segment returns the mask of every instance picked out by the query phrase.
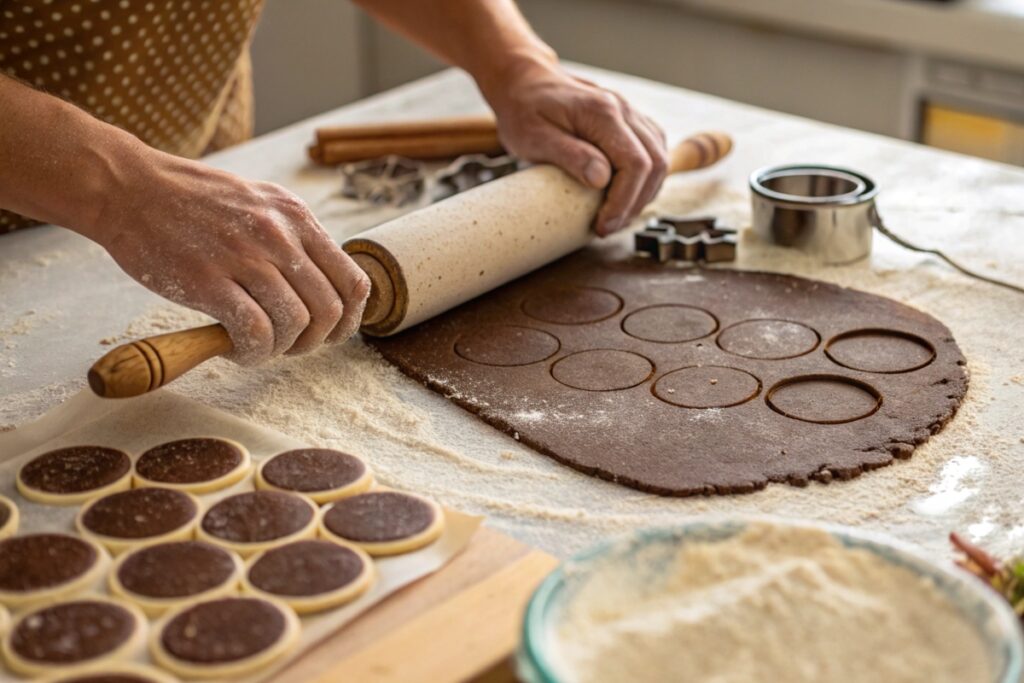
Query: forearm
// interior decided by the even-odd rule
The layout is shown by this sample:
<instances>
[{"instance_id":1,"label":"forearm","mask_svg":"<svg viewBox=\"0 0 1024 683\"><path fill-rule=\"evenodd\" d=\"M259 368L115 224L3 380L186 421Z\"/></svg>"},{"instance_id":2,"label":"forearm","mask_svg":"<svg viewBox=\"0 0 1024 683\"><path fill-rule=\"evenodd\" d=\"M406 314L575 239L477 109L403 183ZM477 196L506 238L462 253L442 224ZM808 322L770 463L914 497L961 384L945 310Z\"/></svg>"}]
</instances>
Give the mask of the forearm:
<instances>
[{"instance_id":1,"label":"forearm","mask_svg":"<svg viewBox=\"0 0 1024 683\"><path fill-rule=\"evenodd\" d=\"M115 127L100 121L61 99L33 89L13 79L0 75L0 167L0 207L43 221L65 226L97 241L102 241L100 218L109 198L116 195L145 146L135 137Z\"/></svg>"},{"instance_id":2,"label":"forearm","mask_svg":"<svg viewBox=\"0 0 1024 683\"><path fill-rule=\"evenodd\" d=\"M509 80L509 76L518 71L556 62L558 57L531 29L513 0L406 0L354 0L364 9L379 20L425 48L446 62L464 69L472 75L486 96Z\"/></svg>"}]
</instances>

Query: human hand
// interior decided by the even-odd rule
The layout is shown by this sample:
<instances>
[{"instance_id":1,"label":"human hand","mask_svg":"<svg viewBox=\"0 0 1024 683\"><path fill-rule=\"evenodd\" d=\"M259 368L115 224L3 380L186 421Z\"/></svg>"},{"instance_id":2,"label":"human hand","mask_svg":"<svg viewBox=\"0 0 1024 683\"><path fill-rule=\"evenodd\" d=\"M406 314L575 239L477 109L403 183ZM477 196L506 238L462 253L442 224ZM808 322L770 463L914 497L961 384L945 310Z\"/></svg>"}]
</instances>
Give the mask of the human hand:
<instances>
[{"instance_id":1,"label":"human hand","mask_svg":"<svg viewBox=\"0 0 1024 683\"><path fill-rule=\"evenodd\" d=\"M243 364L253 364L282 353L296 354L311 351L324 343L341 342L357 332L370 287L370 280L352 259L330 238L300 198L278 185L247 180L199 163L147 149L120 175L124 184L107 202L97 222L103 228L94 236L126 273L159 295L212 316L225 326L235 347L229 358Z\"/></svg>"},{"instance_id":2,"label":"human hand","mask_svg":"<svg viewBox=\"0 0 1024 683\"><path fill-rule=\"evenodd\" d=\"M595 220L595 230L600 235L608 235L626 226L658 192L668 167L665 136L658 125L635 110L619 95L567 73L555 61L527 61L501 73L501 77L480 83L481 90L496 113L501 141L509 152L528 161L554 163L583 183L597 189L608 188L605 200Z\"/></svg>"}]
</instances>

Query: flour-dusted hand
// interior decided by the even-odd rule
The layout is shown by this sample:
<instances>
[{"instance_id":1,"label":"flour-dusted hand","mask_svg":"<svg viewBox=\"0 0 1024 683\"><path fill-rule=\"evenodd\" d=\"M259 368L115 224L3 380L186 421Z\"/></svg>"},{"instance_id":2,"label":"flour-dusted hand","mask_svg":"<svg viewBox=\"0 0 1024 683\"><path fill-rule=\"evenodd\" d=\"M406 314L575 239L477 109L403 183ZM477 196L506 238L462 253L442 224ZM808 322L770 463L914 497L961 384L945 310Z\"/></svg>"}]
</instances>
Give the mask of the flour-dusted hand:
<instances>
[{"instance_id":1,"label":"flour-dusted hand","mask_svg":"<svg viewBox=\"0 0 1024 683\"><path fill-rule=\"evenodd\" d=\"M146 149L125 181L127 190L109 199L97 223L103 227L97 238L126 272L156 294L211 315L227 328L235 348L230 358L244 364L257 363L280 353L306 353L326 342L344 341L357 331L370 287L369 279L322 228L304 203L288 190L270 183L255 182L191 161Z\"/></svg>"},{"instance_id":2,"label":"flour-dusted hand","mask_svg":"<svg viewBox=\"0 0 1024 683\"><path fill-rule=\"evenodd\" d=\"M583 183L598 189L608 187L606 199L595 220L597 234L607 235L624 227L657 193L666 174L668 160L664 133L654 122L632 108L622 97L595 84L568 74L556 62L548 63L531 60L505 72L500 82L481 86L497 117L502 142L511 153L530 161L551 163L559 166Z\"/></svg>"}]
</instances>

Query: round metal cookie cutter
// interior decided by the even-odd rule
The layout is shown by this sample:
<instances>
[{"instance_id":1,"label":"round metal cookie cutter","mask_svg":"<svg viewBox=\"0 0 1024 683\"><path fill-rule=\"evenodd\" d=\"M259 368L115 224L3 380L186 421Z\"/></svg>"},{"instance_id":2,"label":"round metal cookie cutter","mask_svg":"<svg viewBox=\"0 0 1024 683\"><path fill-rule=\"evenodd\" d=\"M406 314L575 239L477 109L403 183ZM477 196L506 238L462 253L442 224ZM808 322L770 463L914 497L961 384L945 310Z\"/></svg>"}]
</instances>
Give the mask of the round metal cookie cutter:
<instances>
[{"instance_id":1,"label":"round metal cookie cutter","mask_svg":"<svg viewBox=\"0 0 1024 683\"><path fill-rule=\"evenodd\" d=\"M754 172L749 181L752 194L753 226L756 235L768 242L796 248L819 257L827 264L843 264L853 262L868 256L871 250L873 231L881 222L874 202L879 190L875 182L865 175L846 168L813 164L796 164L767 167Z\"/></svg>"}]
</instances>

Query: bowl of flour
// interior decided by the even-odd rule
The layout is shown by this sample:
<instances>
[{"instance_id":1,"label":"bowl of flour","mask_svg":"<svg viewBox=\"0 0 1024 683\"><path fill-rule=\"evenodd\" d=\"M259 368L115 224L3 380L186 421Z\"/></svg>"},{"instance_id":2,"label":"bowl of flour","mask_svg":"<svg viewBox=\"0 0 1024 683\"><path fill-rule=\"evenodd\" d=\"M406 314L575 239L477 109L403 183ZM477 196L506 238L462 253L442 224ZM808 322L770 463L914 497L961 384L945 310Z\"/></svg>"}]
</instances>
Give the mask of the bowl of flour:
<instances>
[{"instance_id":1,"label":"bowl of flour","mask_svg":"<svg viewBox=\"0 0 1024 683\"><path fill-rule=\"evenodd\" d=\"M713 681L717 683L764 681L855 683L1019 683L1024 652L1020 623L1008 605L981 582L950 564L937 562L894 540L853 529L784 519L732 518L694 521L677 528L647 530L596 548L567 562L539 587L528 606L517 661L520 677L529 683L642 683L649 681Z\"/></svg>"}]
</instances>

